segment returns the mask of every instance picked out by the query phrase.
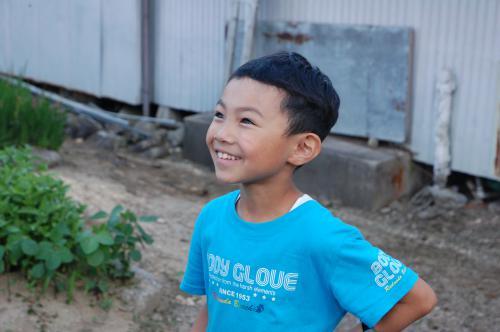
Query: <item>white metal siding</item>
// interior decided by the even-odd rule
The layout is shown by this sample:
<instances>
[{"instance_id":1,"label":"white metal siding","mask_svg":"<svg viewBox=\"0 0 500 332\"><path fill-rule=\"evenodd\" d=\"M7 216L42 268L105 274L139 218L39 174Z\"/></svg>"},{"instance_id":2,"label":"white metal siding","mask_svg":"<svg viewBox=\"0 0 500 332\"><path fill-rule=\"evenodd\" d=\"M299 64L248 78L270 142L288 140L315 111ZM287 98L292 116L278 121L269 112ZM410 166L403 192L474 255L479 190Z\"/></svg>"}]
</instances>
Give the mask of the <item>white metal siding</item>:
<instances>
[{"instance_id":1,"label":"white metal siding","mask_svg":"<svg viewBox=\"0 0 500 332\"><path fill-rule=\"evenodd\" d=\"M500 179L494 172L494 165L497 136L497 76L500 71L500 1L496 0L316 0L275 0L260 2L259 19L354 24L360 24L413 27L415 35L412 100L412 129L410 147L415 153L415 159L429 163L433 162L433 132L435 116L435 83L438 72L444 66L451 68L457 77L458 85L454 98L452 133L452 146L453 169L487 177Z\"/></svg>"},{"instance_id":2,"label":"white metal siding","mask_svg":"<svg viewBox=\"0 0 500 332\"><path fill-rule=\"evenodd\" d=\"M102 26L101 31L102 35L101 42L101 91L102 95L133 104L140 104L142 100L141 88L142 84L141 79L141 9L140 0L101 0L101 22Z\"/></svg>"},{"instance_id":3,"label":"white metal siding","mask_svg":"<svg viewBox=\"0 0 500 332\"><path fill-rule=\"evenodd\" d=\"M206 111L211 110L220 95L224 82L224 33L225 25L232 3L228 0L209 0L205 1L191 0L180 1L172 0L164 0L155 2L155 41L154 80L155 100L160 104L187 110Z\"/></svg>"},{"instance_id":4,"label":"white metal siding","mask_svg":"<svg viewBox=\"0 0 500 332\"><path fill-rule=\"evenodd\" d=\"M132 103L140 103L140 27L139 0L0 0L0 71L89 93L94 95L110 97Z\"/></svg>"}]
</instances>

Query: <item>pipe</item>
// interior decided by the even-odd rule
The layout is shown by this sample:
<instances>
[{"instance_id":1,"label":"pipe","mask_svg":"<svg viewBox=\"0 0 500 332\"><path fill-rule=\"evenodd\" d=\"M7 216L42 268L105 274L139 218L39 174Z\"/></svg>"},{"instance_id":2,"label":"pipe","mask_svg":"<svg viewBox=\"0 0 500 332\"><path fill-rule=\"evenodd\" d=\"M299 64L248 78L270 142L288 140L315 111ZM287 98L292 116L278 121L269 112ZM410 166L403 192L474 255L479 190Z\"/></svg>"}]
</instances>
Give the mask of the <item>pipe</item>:
<instances>
[{"instance_id":1,"label":"pipe","mask_svg":"<svg viewBox=\"0 0 500 332\"><path fill-rule=\"evenodd\" d=\"M158 119L158 118L142 116L130 114L126 114L116 113L104 110L100 110L100 111L108 114L115 117L128 120L154 123L171 129L175 129L179 127L178 122L172 119Z\"/></svg>"},{"instance_id":2,"label":"pipe","mask_svg":"<svg viewBox=\"0 0 500 332\"><path fill-rule=\"evenodd\" d=\"M130 126L128 121L116 117L111 115L106 112L93 107L88 106L71 100L60 96L54 93L46 91L35 86L10 78L0 75L0 77L10 83L19 85L29 90L33 93L47 98L62 105L66 106L69 110L79 114L84 114L101 121L118 125L125 129L147 138L153 137L150 133L141 130Z\"/></svg>"},{"instance_id":3,"label":"pipe","mask_svg":"<svg viewBox=\"0 0 500 332\"><path fill-rule=\"evenodd\" d=\"M453 74L450 69L442 69L439 75L437 86L438 98L437 109L438 113L435 130L435 154L433 171L434 175L434 184L443 189L446 185L447 179L451 171L451 163L450 132L451 124L452 102L453 94L457 87L457 83Z\"/></svg>"},{"instance_id":4,"label":"pipe","mask_svg":"<svg viewBox=\"0 0 500 332\"><path fill-rule=\"evenodd\" d=\"M150 0L141 0L141 62L142 82L141 86L142 94L142 110L144 116L149 117L150 115L151 91L151 80L150 47Z\"/></svg>"}]
</instances>

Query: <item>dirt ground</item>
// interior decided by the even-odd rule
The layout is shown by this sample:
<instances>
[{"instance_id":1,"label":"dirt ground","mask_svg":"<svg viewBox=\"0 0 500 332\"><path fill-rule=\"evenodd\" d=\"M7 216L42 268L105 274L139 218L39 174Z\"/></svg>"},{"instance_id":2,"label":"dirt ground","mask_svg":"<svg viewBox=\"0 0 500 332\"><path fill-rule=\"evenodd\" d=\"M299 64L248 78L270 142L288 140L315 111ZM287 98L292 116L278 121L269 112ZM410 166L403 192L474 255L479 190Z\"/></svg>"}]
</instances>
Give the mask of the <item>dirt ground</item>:
<instances>
[{"instance_id":1,"label":"dirt ground","mask_svg":"<svg viewBox=\"0 0 500 332\"><path fill-rule=\"evenodd\" d=\"M77 292L75 303L66 305L64 295L55 296L50 293L39 301L27 290L23 281L16 275L5 275L0 278L0 331L77 331L81 332L100 331L188 331L203 300L181 293L178 288L186 261L193 224L197 214L207 200L235 188L217 184L212 173L208 170L190 163L175 155L159 161L151 161L126 153L114 153L99 149L87 143L78 144L68 139L61 151L63 162L51 171L70 185L70 195L87 206L89 215L101 209L109 211L118 203L139 214L153 214L161 217L157 223L144 225L154 238L155 243L144 251L139 267L153 274L162 284L162 301L156 310L147 315L135 315L129 309L127 304L116 298L109 312L101 310L92 296ZM357 226L370 241L396 256L416 270L435 290L439 298L439 304L431 314L406 331L498 331L500 323L500 216L490 211L483 205L471 204L466 208L448 212L445 216L429 220L418 220L409 203L401 200L378 212L369 212L331 204L332 212L347 222ZM338 330L343 331L353 321L348 319Z\"/></svg>"}]
</instances>

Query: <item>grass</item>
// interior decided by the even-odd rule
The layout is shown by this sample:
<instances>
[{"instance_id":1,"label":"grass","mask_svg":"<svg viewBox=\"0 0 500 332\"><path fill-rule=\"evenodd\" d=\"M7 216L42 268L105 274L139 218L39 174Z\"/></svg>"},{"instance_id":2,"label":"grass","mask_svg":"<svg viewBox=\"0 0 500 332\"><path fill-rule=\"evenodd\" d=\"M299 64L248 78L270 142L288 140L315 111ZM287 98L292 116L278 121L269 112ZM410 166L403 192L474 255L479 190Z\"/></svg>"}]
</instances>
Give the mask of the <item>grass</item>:
<instances>
[{"instance_id":1,"label":"grass","mask_svg":"<svg viewBox=\"0 0 500 332\"><path fill-rule=\"evenodd\" d=\"M59 110L45 98L41 97L32 97L30 91L18 84L12 84L4 80L0 79L0 149L9 146L22 146L27 144L57 151L64 141L64 127L66 119L65 113Z\"/></svg>"}]
</instances>

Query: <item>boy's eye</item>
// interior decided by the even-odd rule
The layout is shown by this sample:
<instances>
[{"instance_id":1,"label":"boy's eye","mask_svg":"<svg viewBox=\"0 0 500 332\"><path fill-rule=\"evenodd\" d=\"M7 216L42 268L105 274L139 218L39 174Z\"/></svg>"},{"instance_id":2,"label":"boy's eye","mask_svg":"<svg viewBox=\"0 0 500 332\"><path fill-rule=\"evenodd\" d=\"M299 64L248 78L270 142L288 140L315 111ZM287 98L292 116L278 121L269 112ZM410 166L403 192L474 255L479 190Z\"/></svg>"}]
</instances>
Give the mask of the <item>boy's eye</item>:
<instances>
[{"instance_id":1,"label":"boy's eye","mask_svg":"<svg viewBox=\"0 0 500 332\"><path fill-rule=\"evenodd\" d=\"M214 113L214 117L218 118L222 118L224 117L222 113L218 111L215 111Z\"/></svg>"},{"instance_id":2,"label":"boy's eye","mask_svg":"<svg viewBox=\"0 0 500 332\"><path fill-rule=\"evenodd\" d=\"M247 118L243 118L241 121L241 122L246 124L250 124L254 125L254 122L251 120Z\"/></svg>"}]
</instances>

